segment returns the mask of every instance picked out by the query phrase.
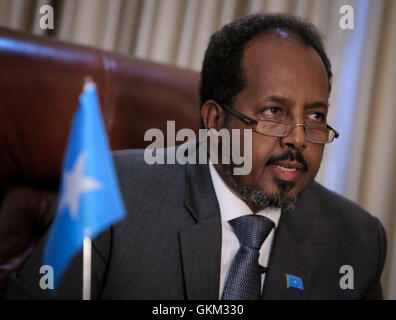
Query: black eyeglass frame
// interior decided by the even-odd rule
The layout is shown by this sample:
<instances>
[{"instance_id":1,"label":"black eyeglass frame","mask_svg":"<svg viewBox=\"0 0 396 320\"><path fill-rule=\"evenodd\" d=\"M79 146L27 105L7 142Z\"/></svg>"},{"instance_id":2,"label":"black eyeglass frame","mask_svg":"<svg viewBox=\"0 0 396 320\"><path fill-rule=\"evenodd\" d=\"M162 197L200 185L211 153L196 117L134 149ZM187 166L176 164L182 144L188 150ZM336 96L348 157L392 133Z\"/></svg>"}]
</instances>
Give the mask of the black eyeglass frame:
<instances>
[{"instance_id":1,"label":"black eyeglass frame","mask_svg":"<svg viewBox=\"0 0 396 320\"><path fill-rule=\"evenodd\" d=\"M223 109L227 112L235 116L246 123L250 125L257 126L259 123L259 121L270 121L282 123L286 123L286 122L278 120L276 120L261 118L257 120L249 117L239 112L232 108L230 108L224 105L222 105L214 101L217 104ZM304 124L294 124L296 125L291 125L290 130L287 134L283 135L277 135L265 134L256 130L257 133L268 136L278 137L280 138L288 136L292 131L295 128L299 126L303 126L306 130L308 128L319 129L323 130L324 129L330 130L334 132L334 135L332 140L327 142L321 142L306 140L312 143L323 144L331 143L332 142L339 137L339 132L338 132L330 126L328 124L326 128L318 127L307 126ZM305 134L305 130L304 131Z\"/></svg>"}]
</instances>

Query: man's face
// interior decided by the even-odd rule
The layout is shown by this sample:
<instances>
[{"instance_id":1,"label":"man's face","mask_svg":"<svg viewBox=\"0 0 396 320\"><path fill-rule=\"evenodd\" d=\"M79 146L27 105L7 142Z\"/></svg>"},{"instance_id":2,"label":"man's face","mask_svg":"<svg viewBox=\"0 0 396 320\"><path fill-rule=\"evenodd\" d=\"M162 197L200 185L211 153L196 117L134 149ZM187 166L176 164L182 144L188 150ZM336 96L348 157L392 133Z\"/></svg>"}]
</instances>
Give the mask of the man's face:
<instances>
[{"instance_id":1,"label":"man's face","mask_svg":"<svg viewBox=\"0 0 396 320\"><path fill-rule=\"evenodd\" d=\"M319 119L327 115L328 89L328 80L324 64L315 50L288 36L283 40L271 33L250 41L245 48L242 63L242 68L246 86L236 98L233 108L252 118L256 119L283 112L292 123L304 124L309 119ZM306 141L304 137L304 128L300 126L294 129L289 136L281 138L266 136L253 131L252 148L252 169L249 175L228 177L224 173L224 166L222 176L232 187L232 182L242 186L261 190L267 194L290 198L297 196L314 178L319 168L322 157L324 146ZM228 128L246 129L250 126L230 114L228 118Z\"/></svg>"}]
</instances>

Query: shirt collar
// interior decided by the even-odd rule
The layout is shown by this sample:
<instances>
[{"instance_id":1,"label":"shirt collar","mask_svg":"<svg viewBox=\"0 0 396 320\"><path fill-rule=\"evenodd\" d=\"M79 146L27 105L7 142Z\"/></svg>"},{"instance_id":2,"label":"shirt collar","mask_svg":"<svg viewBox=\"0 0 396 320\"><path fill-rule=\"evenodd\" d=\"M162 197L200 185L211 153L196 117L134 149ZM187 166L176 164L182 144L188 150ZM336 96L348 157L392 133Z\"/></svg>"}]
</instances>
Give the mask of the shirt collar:
<instances>
[{"instance_id":1,"label":"shirt collar","mask_svg":"<svg viewBox=\"0 0 396 320\"><path fill-rule=\"evenodd\" d=\"M251 209L247 205L224 181L219 174L215 168L211 160L209 158L209 167L215 191L219 204L221 216L222 223L227 222L235 218L253 213ZM277 208L265 208L256 213L256 214L264 216L270 219L275 223L275 227L277 227L280 218L281 210Z\"/></svg>"}]
</instances>

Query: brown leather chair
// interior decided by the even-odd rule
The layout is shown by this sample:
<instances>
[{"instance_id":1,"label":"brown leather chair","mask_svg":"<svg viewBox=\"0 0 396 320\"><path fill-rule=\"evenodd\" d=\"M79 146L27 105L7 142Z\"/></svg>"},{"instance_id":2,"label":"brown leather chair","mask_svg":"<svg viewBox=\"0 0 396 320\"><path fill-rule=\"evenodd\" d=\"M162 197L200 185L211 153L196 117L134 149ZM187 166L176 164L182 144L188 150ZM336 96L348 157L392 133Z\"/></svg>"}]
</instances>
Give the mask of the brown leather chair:
<instances>
[{"instance_id":1,"label":"brown leather chair","mask_svg":"<svg viewBox=\"0 0 396 320\"><path fill-rule=\"evenodd\" d=\"M97 84L104 119L112 149L141 148L150 143L143 140L146 129L159 128L166 132L166 120L176 120L176 129L191 128L197 131L200 125L198 90L198 73L139 60L81 46L64 43L48 38L34 36L0 28L0 297L4 295L10 275L21 267L52 222L55 210L62 163L73 113L76 109L84 78L89 75Z\"/></svg>"}]
</instances>

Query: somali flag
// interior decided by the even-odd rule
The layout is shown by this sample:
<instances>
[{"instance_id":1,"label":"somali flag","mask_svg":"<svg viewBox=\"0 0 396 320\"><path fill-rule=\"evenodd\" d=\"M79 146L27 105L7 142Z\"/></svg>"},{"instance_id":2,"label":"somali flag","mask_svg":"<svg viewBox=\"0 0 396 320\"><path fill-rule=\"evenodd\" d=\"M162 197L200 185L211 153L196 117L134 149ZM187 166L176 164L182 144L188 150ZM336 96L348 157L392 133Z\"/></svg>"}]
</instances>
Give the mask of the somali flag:
<instances>
[{"instance_id":1,"label":"somali flag","mask_svg":"<svg viewBox=\"0 0 396 320\"><path fill-rule=\"evenodd\" d=\"M303 285L303 283L302 278L298 277L294 275L288 274L286 274L287 288L292 287L302 290L304 290Z\"/></svg>"},{"instance_id":2,"label":"somali flag","mask_svg":"<svg viewBox=\"0 0 396 320\"><path fill-rule=\"evenodd\" d=\"M44 264L53 267L54 285L56 289L60 277L70 261L82 247L85 236L92 239L102 231L124 217L125 211L114 168L104 125L102 118L95 84L91 81L85 84L83 92L80 96L78 108L74 116L63 164L63 171L56 215L48 236L44 251Z\"/></svg>"}]
</instances>

